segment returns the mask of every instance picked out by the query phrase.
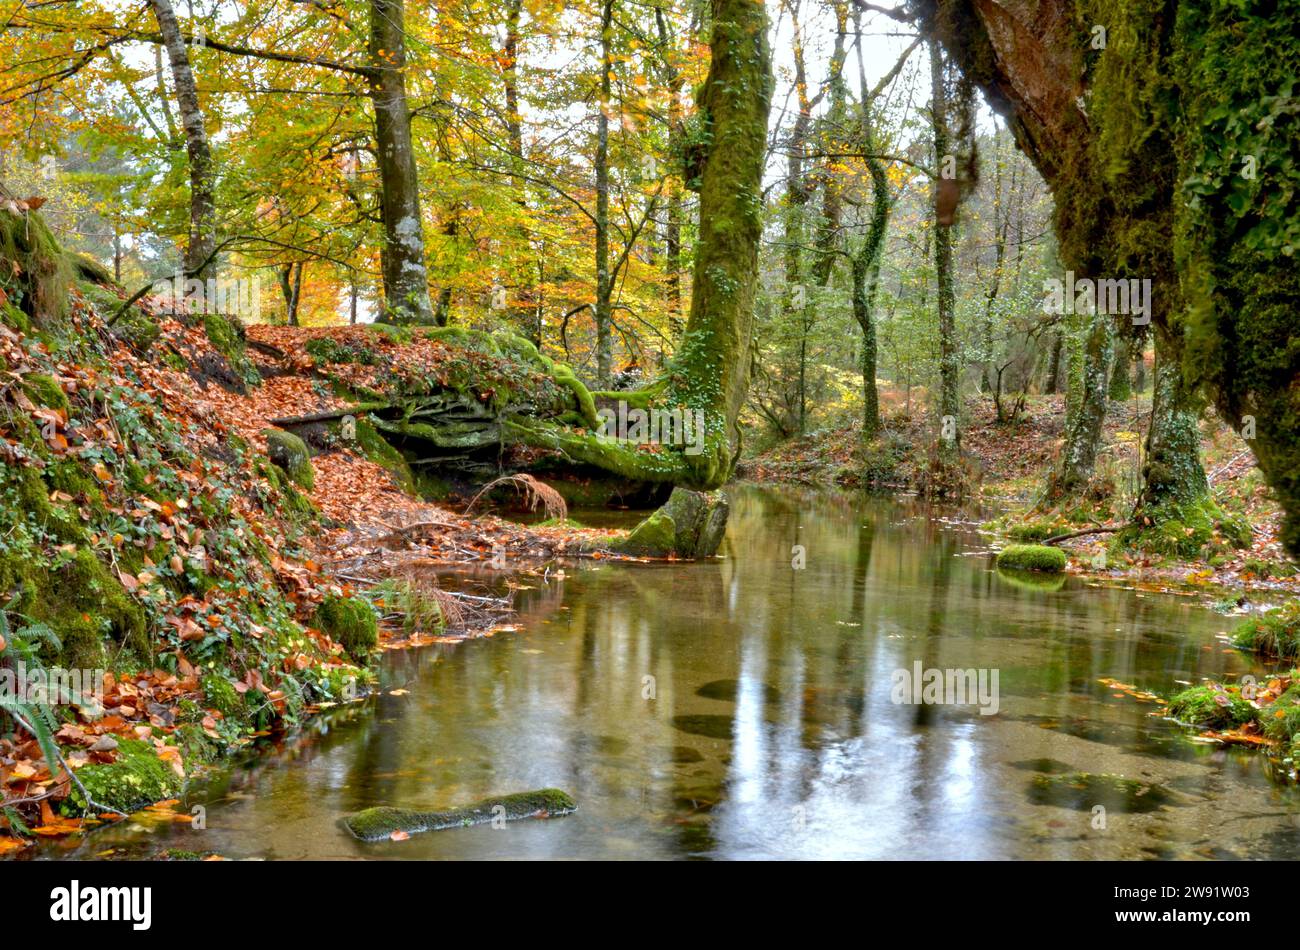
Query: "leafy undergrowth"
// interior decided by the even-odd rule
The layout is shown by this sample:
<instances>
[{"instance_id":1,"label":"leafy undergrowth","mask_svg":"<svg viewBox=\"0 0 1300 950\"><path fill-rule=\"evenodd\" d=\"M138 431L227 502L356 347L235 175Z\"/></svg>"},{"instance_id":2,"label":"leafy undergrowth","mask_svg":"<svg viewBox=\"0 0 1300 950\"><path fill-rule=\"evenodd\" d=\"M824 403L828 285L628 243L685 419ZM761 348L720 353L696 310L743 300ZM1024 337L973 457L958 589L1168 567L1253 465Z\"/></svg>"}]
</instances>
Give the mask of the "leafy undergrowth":
<instances>
[{"instance_id":1,"label":"leafy undergrowth","mask_svg":"<svg viewBox=\"0 0 1300 950\"><path fill-rule=\"evenodd\" d=\"M431 577L420 580L423 595L390 584L371 594L371 584L436 563L478 561L500 568L566 554L595 555L612 532L560 524L528 528L484 514L470 518L420 497L408 462L376 433L365 407L448 388L495 410L519 400L557 413L572 403L572 391L532 353L473 334L371 327L244 329L213 315L175 318L147 296L110 327L123 295L112 287L83 283L57 321L40 326L20 309L23 285L0 286L0 503L0 674L16 675L21 668L105 670L101 692L0 704L0 831L0 854L24 848L33 838L77 832L176 793L187 778L218 754L358 695L379 639L408 643L448 634L499 631L504 608L437 592ZM315 435L307 472L273 463L276 451L305 444L290 435L269 448L267 437L284 418L324 413L335 428ZM357 431L339 439L336 426L346 410Z\"/></svg>"}]
</instances>

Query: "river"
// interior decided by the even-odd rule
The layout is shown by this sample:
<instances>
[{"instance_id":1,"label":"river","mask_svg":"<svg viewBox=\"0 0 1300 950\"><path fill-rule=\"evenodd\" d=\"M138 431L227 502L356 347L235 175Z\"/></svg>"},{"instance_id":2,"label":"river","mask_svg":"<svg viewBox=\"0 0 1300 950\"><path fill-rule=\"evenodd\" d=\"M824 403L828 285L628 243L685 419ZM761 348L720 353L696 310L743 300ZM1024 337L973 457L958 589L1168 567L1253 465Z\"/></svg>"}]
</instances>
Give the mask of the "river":
<instances>
[{"instance_id":1,"label":"river","mask_svg":"<svg viewBox=\"0 0 1300 950\"><path fill-rule=\"evenodd\" d=\"M705 564L583 562L520 579L518 630L483 639L386 653L379 695L312 721L297 737L268 745L191 785L184 807L203 806L205 828L136 816L85 838L45 843L41 857L146 857L171 848L266 859L727 858L1293 858L1300 854L1300 796L1271 777L1265 755L1196 741L1131 692L1173 693L1183 684L1268 671L1215 638L1229 623L1193 597L1099 585L1074 576L1045 586L999 575L975 526L936 517L915 501L737 486L723 557ZM339 827L340 816L375 803L438 808L547 785L566 789L580 804L572 816L415 835L408 841L361 844ZM898 703L897 670L910 677L919 669L997 673L996 706Z\"/></svg>"}]
</instances>

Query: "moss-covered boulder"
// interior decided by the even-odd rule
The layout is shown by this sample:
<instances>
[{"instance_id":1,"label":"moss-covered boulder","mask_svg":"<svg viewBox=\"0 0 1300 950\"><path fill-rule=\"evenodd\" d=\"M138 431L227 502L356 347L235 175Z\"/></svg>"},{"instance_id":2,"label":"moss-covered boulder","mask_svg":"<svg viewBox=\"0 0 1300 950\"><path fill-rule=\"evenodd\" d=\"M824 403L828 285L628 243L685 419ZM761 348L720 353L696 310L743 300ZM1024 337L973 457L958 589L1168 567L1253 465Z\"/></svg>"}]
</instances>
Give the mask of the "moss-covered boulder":
<instances>
[{"instance_id":1,"label":"moss-covered boulder","mask_svg":"<svg viewBox=\"0 0 1300 950\"><path fill-rule=\"evenodd\" d=\"M1234 645L1243 650L1293 661L1300 656L1300 601L1291 601L1282 607L1244 620L1233 630L1232 639Z\"/></svg>"},{"instance_id":2,"label":"moss-covered boulder","mask_svg":"<svg viewBox=\"0 0 1300 950\"><path fill-rule=\"evenodd\" d=\"M181 790L182 781L172 767L160 759L149 744L135 739L120 739L116 750L117 758L112 763L83 766L75 774L95 803L125 814L174 796ZM74 782L70 800L79 808L87 807L84 797Z\"/></svg>"},{"instance_id":3,"label":"moss-covered boulder","mask_svg":"<svg viewBox=\"0 0 1300 950\"><path fill-rule=\"evenodd\" d=\"M610 546L618 552L639 556L658 557L673 556L690 559L712 557L717 551L723 538L729 513L729 505L722 491L698 492L678 487L674 489L667 502L630 532L627 536Z\"/></svg>"},{"instance_id":4,"label":"moss-covered boulder","mask_svg":"<svg viewBox=\"0 0 1300 950\"><path fill-rule=\"evenodd\" d=\"M314 488L314 471L311 461L311 454L305 442L296 435L280 429L269 429L264 432L267 442L269 459L278 467L295 483L308 491Z\"/></svg>"},{"instance_id":5,"label":"moss-covered boulder","mask_svg":"<svg viewBox=\"0 0 1300 950\"><path fill-rule=\"evenodd\" d=\"M409 834L471 826L501 820L509 821L531 818L553 818L573 813L578 806L571 796L561 790L549 788L486 799L467 806L440 811L422 811L388 807L369 808L346 817L343 822L348 831L363 841L377 841L389 838L396 832Z\"/></svg>"},{"instance_id":6,"label":"moss-covered boulder","mask_svg":"<svg viewBox=\"0 0 1300 950\"><path fill-rule=\"evenodd\" d=\"M1179 722L1207 729L1228 729L1242 725L1254 718L1255 708L1237 694L1231 693L1218 685L1205 685L1188 688L1172 697L1167 708L1169 716Z\"/></svg>"},{"instance_id":7,"label":"moss-covered boulder","mask_svg":"<svg viewBox=\"0 0 1300 950\"><path fill-rule=\"evenodd\" d=\"M999 568L1047 573L1061 573L1068 563L1065 553L1058 548L1044 545L1021 544L1008 546L998 553L996 563Z\"/></svg>"},{"instance_id":8,"label":"moss-covered boulder","mask_svg":"<svg viewBox=\"0 0 1300 950\"><path fill-rule=\"evenodd\" d=\"M365 660L369 653L378 643L378 628L376 615L370 603L363 598L329 595L324 599L315 612L312 622L314 626L327 634L342 646L352 658L360 662Z\"/></svg>"}]
</instances>

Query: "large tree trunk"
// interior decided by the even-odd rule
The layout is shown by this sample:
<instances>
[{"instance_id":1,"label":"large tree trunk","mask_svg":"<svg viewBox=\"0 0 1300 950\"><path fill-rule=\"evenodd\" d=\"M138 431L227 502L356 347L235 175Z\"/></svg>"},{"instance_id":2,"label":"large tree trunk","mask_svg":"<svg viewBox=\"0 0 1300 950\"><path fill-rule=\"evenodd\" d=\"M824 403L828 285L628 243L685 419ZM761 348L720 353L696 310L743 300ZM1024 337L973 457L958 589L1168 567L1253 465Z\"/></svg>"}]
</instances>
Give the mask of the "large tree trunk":
<instances>
[{"instance_id":1,"label":"large tree trunk","mask_svg":"<svg viewBox=\"0 0 1300 950\"><path fill-rule=\"evenodd\" d=\"M1207 543L1217 542L1239 547L1249 543L1250 531L1247 525L1227 516L1214 500L1202 462L1197 411L1175 356L1176 350L1163 332L1155 334L1155 384L1153 390L1151 421L1147 434L1142 473L1142 487L1133 512L1134 526L1120 540L1164 554L1199 556Z\"/></svg>"},{"instance_id":2,"label":"large tree trunk","mask_svg":"<svg viewBox=\"0 0 1300 950\"><path fill-rule=\"evenodd\" d=\"M187 47L170 0L150 0L169 59L186 145L190 182L190 228L184 263L187 277L202 279L215 269L214 253L216 246L216 210L214 192L214 167L195 81L189 60Z\"/></svg>"},{"instance_id":3,"label":"large tree trunk","mask_svg":"<svg viewBox=\"0 0 1300 950\"><path fill-rule=\"evenodd\" d=\"M404 0L370 0L370 55L379 75L371 81L371 95L375 111L377 158L382 183L381 211L385 240L382 257L383 282L386 316L393 321L428 324L434 322L429 296L418 176L413 145L405 79L406 58L404 16Z\"/></svg>"}]
</instances>

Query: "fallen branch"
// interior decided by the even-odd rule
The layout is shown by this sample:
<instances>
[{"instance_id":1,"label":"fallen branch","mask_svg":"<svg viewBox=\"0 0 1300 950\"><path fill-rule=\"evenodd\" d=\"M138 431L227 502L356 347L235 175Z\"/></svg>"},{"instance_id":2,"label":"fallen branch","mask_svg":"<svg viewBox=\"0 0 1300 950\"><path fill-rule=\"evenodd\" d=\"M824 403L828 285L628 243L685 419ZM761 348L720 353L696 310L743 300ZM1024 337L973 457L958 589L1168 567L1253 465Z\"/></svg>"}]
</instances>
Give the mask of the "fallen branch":
<instances>
[{"instance_id":1,"label":"fallen branch","mask_svg":"<svg viewBox=\"0 0 1300 950\"><path fill-rule=\"evenodd\" d=\"M357 406L335 410L324 411L305 415L275 418L268 420L269 424L278 427L294 426L338 419L351 415L356 416L377 407L367 404Z\"/></svg>"},{"instance_id":2,"label":"fallen branch","mask_svg":"<svg viewBox=\"0 0 1300 950\"><path fill-rule=\"evenodd\" d=\"M1096 534L1117 532L1132 525L1127 524L1123 525L1110 527L1097 527L1059 535L1046 539L1040 543L1044 545L1052 545L1070 539Z\"/></svg>"}]
</instances>

